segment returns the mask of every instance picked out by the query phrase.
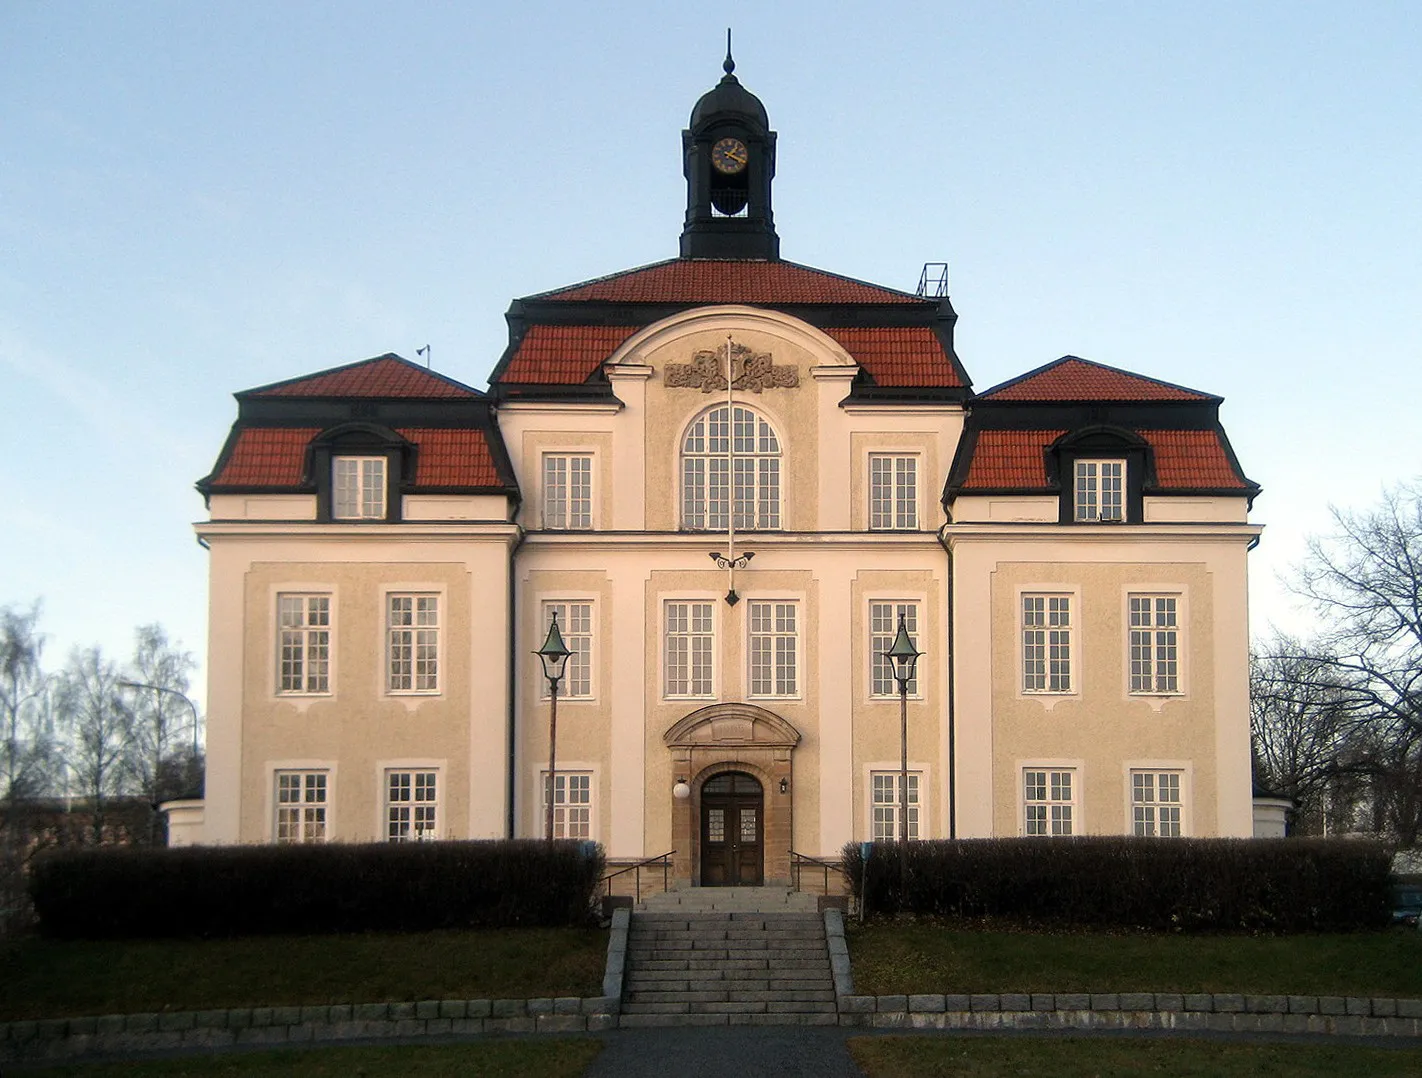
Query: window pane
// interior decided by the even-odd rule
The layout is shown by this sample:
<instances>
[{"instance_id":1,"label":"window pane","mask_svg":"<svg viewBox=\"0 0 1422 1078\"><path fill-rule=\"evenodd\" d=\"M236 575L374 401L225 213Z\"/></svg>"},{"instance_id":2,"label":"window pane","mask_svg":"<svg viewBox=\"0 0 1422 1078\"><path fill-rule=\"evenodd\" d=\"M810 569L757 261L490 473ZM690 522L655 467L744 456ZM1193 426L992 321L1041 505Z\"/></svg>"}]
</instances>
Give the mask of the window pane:
<instances>
[{"instance_id":1,"label":"window pane","mask_svg":"<svg viewBox=\"0 0 1422 1078\"><path fill-rule=\"evenodd\" d=\"M723 530L729 526L733 511L735 528L745 530L780 528L780 446L769 424L751 409L737 404L732 410L723 405L711 409L691 425L682 443L682 525L690 529Z\"/></svg>"}]
</instances>

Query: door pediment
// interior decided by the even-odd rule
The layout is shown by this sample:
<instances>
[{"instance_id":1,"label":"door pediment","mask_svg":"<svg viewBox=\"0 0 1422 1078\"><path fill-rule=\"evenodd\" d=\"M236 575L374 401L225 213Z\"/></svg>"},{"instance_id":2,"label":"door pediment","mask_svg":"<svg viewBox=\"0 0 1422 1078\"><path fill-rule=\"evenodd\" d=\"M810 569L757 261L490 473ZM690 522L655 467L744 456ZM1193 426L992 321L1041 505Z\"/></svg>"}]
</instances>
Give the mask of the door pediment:
<instances>
[{"instance_id":1,"label":"door pediment","mask_svg":"<svg viewBox=\"0 0 1422 1078\"><path fill-rule=\"evenodd\" d=\"M685 716L670 727L664 735L664 741L671 748L745 747L794 748L802 738L800 732L786 720L765 708L745 703L718 703L701 708Z\"/></svg>"}]
</instances>

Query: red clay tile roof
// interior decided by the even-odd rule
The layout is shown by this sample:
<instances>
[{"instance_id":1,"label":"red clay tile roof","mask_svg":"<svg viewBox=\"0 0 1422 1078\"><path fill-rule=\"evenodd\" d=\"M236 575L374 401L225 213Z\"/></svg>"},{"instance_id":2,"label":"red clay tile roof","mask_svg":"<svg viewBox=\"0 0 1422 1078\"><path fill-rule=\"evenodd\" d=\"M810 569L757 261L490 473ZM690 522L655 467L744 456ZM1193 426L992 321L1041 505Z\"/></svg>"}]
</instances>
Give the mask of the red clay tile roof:
<instances>
[{"instance_id":1,"label":"red clay tile roof","mask_svg":"<svg viewBox=\"0 0 1422 1078\"><path fill-rule=\"evenodd\" d=\"M246 428L239 431L236 443L218 475L214 476L208 489L281 488L300 489L303 483L307 449L311 441L321 433L321 428ZM415 489L455 487L497 487L501 485L485 431L471 428L399 428L396 432L417 446Z\"/></svg>"},{"instance_id":2,"label":"red clay tile roof","mask_svg":"<svg viewBox=\"0 0 1422 1078\"><path fill-rule=\"evenodd\" d=\"M1046 488L1048 484L1045 466L1045 448L1066 432L1059 430L984 430L979 433L968 474L962 485L963 490L975 489Z\"/></svg>"},{"instance_id":3,"label":"red clay tile roof","mask_svg":"<svg viewBox=\"0 0 1422 1078\"><path fill-rule=\"evenodd\" d=\"M1235 472L1217 430L1172 431L1140 430L1139 434L1153 447L1157 482L1160 489L1250 489L1249 484ZM1048 487L1045 463L1045 449L1065 432L1058 430L989 430L979 432L968 474L961 487L963 491L1016 488L1038 490Z\"/></svg>"},{"instance_id":4,"label":"red clay tile roof","mask_svg":"<svg viewBox=\"0 0 1422 1078\"><path fill-rule=\"evenodd\" d=\"M1010 401L1186 401L1215 400L1211 395L1074 357L1068 356L984 392L978 399Z\"/></svg>"},{"instance_id":5,"label":"red clay tile roof","mask_svg":"<svg viewBox=\"0 0 1422 1078\"><path fill-rule=\"evenodd\" d=\"M878 328L867 327L825 328L825 333L837 341L873 378L877 385L900 387L958 387L964 384L955 367L933 330L929 327Z\"/></svg>"},{"instance_id":6,"label":"red clay tile roof","mask_svg":"<svg viewBox=\"0 0 1422 1078\"><path fill-rule=\"evenodd\" d=\"M889 289L790 262L752 260L672 259L529 297L536 300L711 304L720 303L773 304L922 304L935 302L910 293Z\"/></svg>"},{"instance_id":7,"label":"red clay tile roof","mask_svg":"<svg viewBox=\"0 0 1422 1078\"><path fill-rule=\"evenodd\" d=\"M635 326L571 326L533 325L527 330L508 366L498 380L507 383L554 384L582 384L623 343L640 328Z\"/></svg>"},{"instance_id":8,"label":"red clay tile roof","mask_svg":"<svg viewBox=\"0 0 1422 1078\"><path fill-rule=\"evenodd\" d=\"M1162 488L1246 488L1247 484L1236 473L1216 431L1147 431L1140 432L1154 448L1157 478Z\"/></svg>"},{"instance_id":9,"label":"red clay tile roof","mask_svg":"<svg viewBox=\"0 0 1422 1078\"><path fill-rule=\"evenodd\" d=\"M567 326L533 325L526 332L508 366L499 377L499 382L552 385L581 384L640 327L628 326ZM931 327L878 328L845 327L824 329L882 386L957 387L964 383Z\"/></svg>"},{"instance_id":10,"label":"red clay tile roof","mask_svg":"<svg viewBox=\"0 0 1422 1078\"><path fill-rule=\"evenodd\" d=\"M320 433L320 428L247 428L239 431L236 442L220 473L212 478L212 488L231 487L298 487L302 484L306 450L311 440Z\"/></svg>"},{"instance_id":11,"label":"red clay tile roof","mask_svg":"<svg viewBox=\"0 0 1422 1078\"><path fill-rule=\"evenodd\" d=\"M422 428L397 428L398 433L418 446L414 487L420 488L455 487L493 487L501 485L484 430L474 429Z\"/></svg>"},{"instance_id":12,"label":"red clay tile roof","mask_svg":"<svg viewBox=\"0 0 1422 1078\"><path fill-rule=\"evenodd\" d=\"M392 354L388 354L248 391L246 395L264 397L335 397L433 399L462 399L483 396L479 391Z\"/></svg>"}]
</instances>

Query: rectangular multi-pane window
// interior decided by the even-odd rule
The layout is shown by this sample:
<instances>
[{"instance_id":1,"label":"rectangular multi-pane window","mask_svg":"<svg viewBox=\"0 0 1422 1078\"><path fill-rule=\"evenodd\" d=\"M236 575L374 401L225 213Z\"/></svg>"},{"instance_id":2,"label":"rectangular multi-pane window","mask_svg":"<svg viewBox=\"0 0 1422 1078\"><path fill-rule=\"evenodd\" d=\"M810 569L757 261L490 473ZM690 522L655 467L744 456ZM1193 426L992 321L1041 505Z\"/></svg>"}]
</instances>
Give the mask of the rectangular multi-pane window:
<instances>
[{"instance_id":1,"label":"rectangular multi-pane window","mask_svg":"<svg viewBox=\"0 0 1422 1078\"><path fill-rule=\"evenodd\" d=\"M560 455L548 454L543 457L543 526L547 529L586 530L592 528L592 457L587 455Z\"/></svg>"},{"instance_id":2,"label":"rectangular multi-pane window","mask_svg":"<svg viewBox=\"0 0 1422 1078\"><path fill-rule=\"evenodd\" d=\"M1071 597L1064 595L1022 595L1023 691L1031 693L1069 693L1073 690L1072 677L1072 640Z\"/></svg>"},{"instance_id":3,"label":"rectangular multi-pane window","mask_svg":"<svg viewBox=\"0 0 1422 1078\"><path fill-rule=\"evenodd\" d=\"M664 671L666 696L710 696L712 692L713 654L713 602L673 602L665 604L665 648Z\"/></svg>"},{"instance_id":4,"label":"rectangular multi-pane window","mask_svg":"<svg viewBox=\"0 0 1422 1078\"><path fill-rule=\"evenodd\" d=\"M918 527L917 507L916 456L870 455L870 528L874 530L912 530Z\"/></svg>"},{"instance_id":5,"label":"rectangular multi-pane window","mask_svg":"<svg viewBox=\"0 0 1422 1078\"><path fill-rule=\"evenodd\" d=\"M1173 596L1130 595L1129 612L1130 692L1145 694L1179 694L1179 636L1177 598Z\"/></svg>"},{"instance_id":6,"label":"rectangular multi-pane window","mask_svg":"<svg viewBox=\"0 0 1422 1078\"><path fill-rule=\"evenodd\" d=\"M331 616L329 595L282 594L278 596L278 692L285 694L324 694L330 691L329 677Z\"/></svg>"},{"instance_id":7,"label":"rectangular multi-pane window","mask_svg":"<svg viewBox=\"0 0 1422 1078\"><path fill-rule=\"evenodd\" d=\"M1179 837L1182 833L1181 815L1182 811L1181 776L1179 772L1135 771L1131 773L1133 828L1134 835L1152 837Z\"/></svg>"},{"instance_id":8,"label":"rectangular multi-pane window","mask_svg":"<svg viewBox=\"0 0 1422 1078\"><path fill-rule=\"evenodd\" d=\"M438 691L439 641L439 596L418 594L393 594L388 596L387 619L387 690L393 692L434 693Z\"/></svg>"},{"instance_id":9,"label":"rectangular multi-pane window","mask_svg":"<svg viewBox=\"0 0 1422 1078\"><path fill-rule=\"evenodd\" d=\"M383 519L386 515L386 461L384 457L334 457L332 464L332 514L335 519Z\"/></svg>"},{"instance_id":10,"label":"rectangular multi-pane window","mask_svg":"<svg viewBox=\"0 0 1422 1078\"><path fill-rule=\"evenodd\" d=\"M904 620L907 632L915 648L919 648L917 637L918 604L910 602L872 602L870 606L870 629L869 638L872 657L871 696L894 696L899 694L898 683L894 676L892 661L885 657L892 647L900 619ZM908 681L907 690L910 696L918 695L918 672L916 667L914 677Z\"/></svg>"},{"instance_id":11,"label":"rectangular multi-pane window","mask_svg":"<svg viewBox=\"0 0 1422 1078\"><path fill-rule=\"evenodd\" d=\"M1074 832L1075 783L1073 770L1028 769L1023 771L1024 785L1024 833L1029 836L1071 836Z\"/></svg>"},{"instance_id":12,"label":"rectangular multi-pane window","mask_svg":"<svg viewBox=\"0 0 1422 1078\"><path fill-rule=\"evenodd\" d=\"M798 691L797 652L798 618L797 603L790 601L753 601L748 604L749 638L750 694L756 696L795 696Z\"/></svg>"},{"instance_id":13,"label":"rectangular multi-pane window","mask_svg":"<svg viewBox=\"0 0 1422 1078\"><path fill-rule=\"evenodd\" d=\"M586 772L558 772L555 777L554 806L554 837L562 839L591 839L592 775ZM548 773L543 771L540 782L544 793L542 800L540 823L546 819L547 805Z\"/></svg>"},{"instance_id":14,"label":"rectangular multi-pane window","mask_svg":"<svg viewBox=\"0 0 1422 1078\"><path fill-rule=\"evenodd\" d=\"M324 842L327 837L328 775L322 771L276 771L274 839L278 844Z\"/></svg>"},{"instance_id":15,"label":"rectangular multi-pane window","mask_svg":"<svg viewBox=\"0 0 1422 1078\"><path fill-rule=\"evenodd\" d=\"M902 775L898 772L876 772L871 774L872 818L872 835L874 841L897 841L900 835L899 815L900 811L899 781ZM909 840L919 839L919 798L920 774L911 771L907 776L906 788L908 797L907 814Z\"/></svg>"},{"instance_id":16,"label":"rectangular multi-pane window","mask_svg":"<svg viewBox=\"0 0 1422 1078\"><path fill-rule=\"evenodd\" d=\"M386 836L388 841L399 842L418 840L434 840L437 836L437 772L432 770L393 770L386 773Z\"/></svg>"},{"instance_id":17,"label":"rectangular multi-pane window","mask_svg":"<svg viewBox=\"0 0 1422 1078\"><path fill-rule=\"evenodd\" d=\"M562 681L559 686L559 696L569 698L590 698L592 694L592 660L593 606L590 602L574 602L552 601L543 604L542 640L546 635L554 614L557 614L560 633L570 654ZM540 696L546 699L549 695L548 679L539 672Z\"/></svg>"},{"instance_id":18,"label":"rectangular multi-pane window","mask_svg":"<svg viewBox=\"0 0 1422 1078\"><path fill-rule=\"evenodd\" d=\"M1124 486L1125 462L1117 460L1077 460L1075 464L1074 517L1076 521L1120 521L1124 519Z\"/></svg>"}]
</instances>

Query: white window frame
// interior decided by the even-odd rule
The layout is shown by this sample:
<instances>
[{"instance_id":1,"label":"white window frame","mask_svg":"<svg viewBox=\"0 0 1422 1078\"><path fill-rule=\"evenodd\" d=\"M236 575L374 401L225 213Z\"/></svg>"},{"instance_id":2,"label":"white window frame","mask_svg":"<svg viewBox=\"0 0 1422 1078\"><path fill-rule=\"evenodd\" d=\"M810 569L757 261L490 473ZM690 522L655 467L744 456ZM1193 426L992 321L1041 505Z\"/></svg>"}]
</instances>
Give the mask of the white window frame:
<instances>
[{"instance_id":1,"label":"white window frame","mask_svg":"<svg viewBox=\"0 0 1422 1078\"><path fill-rule=\"evenodd\" d=\"M918 484L918 453L871 452L868 456L869 482L869 530L915 531L919 529Z\"/></svg>"},{"instance_id":2,"label":"white window frame","mask_svg":"<svg viewBox=\"0 0 1422 1078\"><path fill-rule=\"evenodd\" d=\"M1018 824L1021 834L1027 837L1069 837L1085 833L1081 812L1082 798L1082 768L1076 763L1042 762L1021 765L1018 769Z\"/></svg>"},{"instance_id":3,"label":"white window frame","mask_svg":"<svg viewBox=\"0 0 1422 1078\"><path fill-rule=\"evenodd\" d=\"M717 604L711 598L665 599L662 604L662 676L663 696L667 699L701 699L714 697L716 692ZM674 662L675 641L686 640L685 655L686 675L680 689L673 686L673 669L681 664ZM685 628L672 628L683 623L681 614L674 614L673 608L685 607Z\"/></svg>"},{"instance_id":4,"label":"white window frame","mask_svg":"<svg viewBox=\"0 0 1422 1078\"><path fill-rule=\"evenodd\" d=\"M412 589L388 590L384 596L384 686L387 696L433 696L441 693L441 679L445 596L440 592ZM408 678L396 669L397 648L410 648ZM410 600L410 622L396 622L395 602ZM433 603L434 621L420 622L421 604ZM422 654L423 648L433 650Z\"/></svg>"},{"instance_id":5,"label":"white window frame","mask_svg":"<svg viewBox=\"0 0 1422 1078\"><path fill-rule=\"evenodd\" d=\"M331 840L334 781L333 769L319 766L293 765L272 767L269 786L272 808L270 815L272 842L278 844L324 843Z\"/></svg>"},{"instance_id":6,"label":"white window frame","mask_svg":"<svg viewBox=\"0 0 1422 1078\"><path fill-rule=\"evenodd\" d=\"M736 531L765 531L782 529L784 486L781 465L784 456L783 442L772 423L759 411L737 402L730 414L737 446L732 458L735 477L731 482L727 472L727 404L723 403L707 408L689 424L679 443L680 509L681 527L691 531L726 531L734 504ZM739 428L742 423L751 424L750 445L746 446Z\"/></svg>"},{"instance_id":7,"label":"white window frame","mask_svg":"<svg viewBox=\"0 0 1422 1078\"><path fill-rule=\"evenodd\" d=\"M384 520L388 514L389 492L389 461L384 455L334 455L331 460L331 515L333 520ZM348 484L341 473L350 471L353 465L354 485Z\"/></svg>"},{"instance_id":8,"label":"white window frame","mask_svg":"<svg viewBox=\"0 0 1422 1078\"><path fill-rule=\"evenodd\" d=\"M544 599L541 604L541 619L538 640L540 645L547 635L553 611L558 611L560 635L571 652L559 688L559 700L591 700L595 698L594 666L595 658L594 640L597 627L597 608L594 600L586 598ZM548 680L539 667L537 672L539 698L546 701L550 696Z\"/></svg>"},{"instance_id":9,"label":"white window frame","mask_svg":"<svg viewBox=\"0 0 1422 1078\"><path fill-rule=\"evenodd\" d=\"M1132 765L1127 768L1126 776L1128 833L1142 837L1182 837L1187 835L1187 804L1189 781L1186 769L1178 766Z\"/></svg>"},{"instance_id":10,"label":"white window frame","mask_svg":"<svg viewBox=\"0 0 1422 1078\"><path fill-rule=\"evenodd\" d=\"M753 698L799 698L801 679L800 643L803 623L799 601L795 599L756 598L747 600L746 628L747 634L746 659L746 683L749 696ZM757 671L763 657L764 673Z\"/></svg>"},{"instance_id":11,"label":"white window frame","mask_svg":"<svg viewBox=\"0 0 1422 1078\"><path fill-rule=\"evenodd\" d=\"M1020 664L1020 688L1023 695L1044 696L1073 695L1077 690L1077 652L1075 634L1075 612L1077 597L1074 593L1043 589L1020 592L1018 598Z\"/></svg>"},{"instance_id":12,"label":"white window frame","mask_svg":"<svg viewBox=\"0 0 1422 1078\"><path fill-rule=\"evenodd\" d=\"M554 801L554 839L596 840L595 808L597 783L595 772L588 768L570 764L566 770L561 767L556 772L556 791ZM545 768L538 773L539 809L537 828L539 836L546 833L548 781L549 773ZM575 833L570 834L570 814L573 818ZM570 793L574 799L569 801Z\"/></svg>"},{"instance_id":13,"label":"white window frame","mask_svg":"<svg viewBox=\"0 0 1422 1078\"><path fill-rule=\"evenodd\" d=\"M866 833L871 841L897 841L899 834L899 802L898 787L901 769L884 764L869 768L867 779L868 816ZM915 841L925 837L923 806L927 780L926 769L911 762L907 775L909 799L908 809L909 841Z\"/></svg>"},{"instance_id":14,"label":"white window frame","mask_svg":"<svg viewBox=\"0 0 1422 1078\"><path fill-rule=\"evenodd\" d=\"M276 593L275 662L275 694L284 697L328 696L333 694L334 676L334 597L331 592L287 590ZM297 620L288 625L286 606L300 603L300 609L290 611ZM293 650L290 655L294 685L288 685L288 646ZM322 604L323 608L318 612L313 609L313 604ZM313 676L312 667L318 667L318 673Z\"/></svg>"},{"instance_id":15,"label":"white window frame","mask_svg":"<svg viewBox=\"0 0 1422 1078\"><path fill-rule=\"evenodd\" d=\"M438 766L410 766L387 766L382 769L383 839L388 842L431 841L438 838L440 821L440 798L443 782ZM405 780L400 783L402 796L397 796L396 785L398 780Z\"/></svg>"},{"instance_id":16,"label":"white window frame","mask_svg":"<svg viewBox=\"0 0 1422 1078\"><path fill-rule=\"evenodd\" d=\"M1077 458L1073 464L1073 486L1072 491L1073 519L1078 522L1120 522L1126 520L1126 494L1127 462L1121 458Z\"/></svg>"},{"instance_id":17,"label":"white window frame","mask_svg":"<svg viewBox=\"0 0 1422 1078\"><path fill-rule=\"evenodd\" d=\"M560 451L543 453L541 474L542 490L542 525L545 530L593 530L594 498L594 455L587 452Z\"/></svg>"},{"instance_id":18,"label":"white window frame","mask_svg":"<svg viewBox=\"0 0 1422 1078\"><path fill-rule=\"evenodd\" d=\"M1181 594L1158 590L1137 590L1126 595L1126 669L1128 694L1137 697L1171 697L1184 695L1185 677L1183 614L1185 605Z\"/></svg>"},{"instance_id":19,"label":"white window frame","mask_svg":"<svg viewBox=\"0 0 1422 1078\"><path fill-rule=\"evenodd\" d=\"M916 649L922 652L924 604L920 599L875 598L868 601L865 623L869 654L868 686L870 699L883 700L898 698L898 685L893 675L891 662L883 657L883 653L889 651L896 636L900 610L911 611L908 633ZM914 675L908 685L908 699L922 699L922 668L916 664ZM886 632L875 623L876 607L889 607L892 611L891 623Z\"/></svg>"}]
</instances>

